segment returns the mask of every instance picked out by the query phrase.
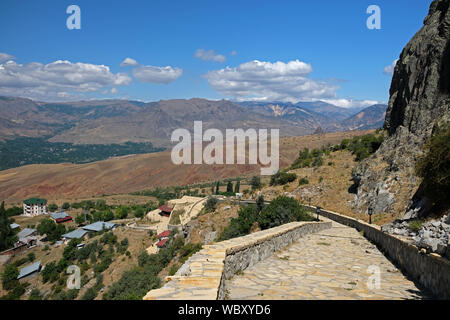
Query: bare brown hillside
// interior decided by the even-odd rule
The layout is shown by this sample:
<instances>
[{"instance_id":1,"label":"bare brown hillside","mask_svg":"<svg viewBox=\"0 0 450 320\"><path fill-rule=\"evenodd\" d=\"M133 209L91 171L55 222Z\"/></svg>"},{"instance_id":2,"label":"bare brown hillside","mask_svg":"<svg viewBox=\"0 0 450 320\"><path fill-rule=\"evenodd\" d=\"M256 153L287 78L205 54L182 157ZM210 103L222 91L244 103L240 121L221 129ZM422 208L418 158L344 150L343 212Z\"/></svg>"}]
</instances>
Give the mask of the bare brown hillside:
<instances>
[{"instance_id":1,"label":"bare brown hillside","mask_svg":"<svg viewBox=\"0 0 450 320\"><path fill-rule=\"evenodd\" d=\"M232 177L259 174L259 167L255 165L173 165L170 158L170 151L150 154L126 156L87 164L69 164L31 165L0 171L0 198L8 203L19 202L24 199L33 196L43 197L54 200L65 198L82 198L98 196L106 194L120 194L153 188L158 186L183 185L206 181L212 181ZM368 131L352 131L345 132L295 137L280 138L280 166L284 167L291 164L297 156L299 150L305 147L314 148L329 144L337 144L344 138L365 134Z\"/></svg>"}]
</instances>

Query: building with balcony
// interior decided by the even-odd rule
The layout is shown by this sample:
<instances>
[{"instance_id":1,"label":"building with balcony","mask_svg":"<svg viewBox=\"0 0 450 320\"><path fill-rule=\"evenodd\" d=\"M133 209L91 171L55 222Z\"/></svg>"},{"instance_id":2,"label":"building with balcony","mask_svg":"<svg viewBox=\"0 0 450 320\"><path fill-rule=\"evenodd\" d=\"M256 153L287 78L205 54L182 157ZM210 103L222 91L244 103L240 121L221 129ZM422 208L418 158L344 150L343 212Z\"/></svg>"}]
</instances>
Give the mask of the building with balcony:
<instances>
[{"instance_id":1,"label":"building with balcony","mask_svg":"<svg viewBox=\"0 0 450 320\"><path fill-rule=\"evenodd\" d=\"M46 199L34 198L30 198L23 201L23 215L26 216L32 217L45 214L48 214L47 205L47 201Z\"/></svg>"}]
</instances>

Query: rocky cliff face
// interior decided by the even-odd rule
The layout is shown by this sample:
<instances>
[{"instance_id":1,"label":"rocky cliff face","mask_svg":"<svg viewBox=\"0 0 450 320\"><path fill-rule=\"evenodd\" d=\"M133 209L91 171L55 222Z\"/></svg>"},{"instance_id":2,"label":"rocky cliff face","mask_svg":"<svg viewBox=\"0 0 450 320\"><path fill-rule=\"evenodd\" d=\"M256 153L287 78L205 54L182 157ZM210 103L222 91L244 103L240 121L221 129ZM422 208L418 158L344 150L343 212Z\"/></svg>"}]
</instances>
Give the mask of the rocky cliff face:
<instances>
[{"instance_id":1,"label":"rocky cliff face","mask_svg":"<svg viewBox=\"0 0 450 320\"><path fill-rule=\"evenodd\" d=\"M423 26L405 47L395 68L390 90L390 98L384 126L389 135L378 151L370 158L362 162L354 171L353 178L358 188L354 204L358 211L362 212L366 211L368 206L373 206L375 213L386 212L401 216L408 211L404 218L409 218L422 212L426 209L426 200L416 193L421 182L419 178L415 176L414 169L416 162L422 154L423 145L432 134L437 123L450 122L450 0L435 0L431 5Z\"/></svg>"}]
</instances>

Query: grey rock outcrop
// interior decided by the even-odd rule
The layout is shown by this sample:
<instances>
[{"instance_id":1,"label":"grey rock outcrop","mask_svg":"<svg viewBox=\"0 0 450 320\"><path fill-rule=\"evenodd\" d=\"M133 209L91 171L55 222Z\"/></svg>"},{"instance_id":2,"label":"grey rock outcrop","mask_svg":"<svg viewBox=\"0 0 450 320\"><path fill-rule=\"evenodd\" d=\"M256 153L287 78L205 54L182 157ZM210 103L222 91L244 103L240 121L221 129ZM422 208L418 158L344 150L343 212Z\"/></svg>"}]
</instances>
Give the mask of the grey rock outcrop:
<instances>
[{"instance_id":1,"label":"grey rock outcrop","mask_svg":"<svg viewBox=\"0 0 450 320\"><path fill-rule=\"evenodd\" d=\"M424 223L418 231L417 233L410 230L409 226L409 222L399 220L383 225L381 229L384 232L389 233L394 235L407 236L420 248L424 248L429 252L437 253L450 259L450 250L449 246L450 236L450 215L447 216L443 216L440 220L435 220Z\"/></svg>"},{"instance_id":2,"label":"grey rock outcrop","mask_svg":"<svg viewBox=\"0 0 450 320\"><path fill-rule=\"evenodd\" d=\"M450 0L435 0L431 5L423 26L410 41L403 50L397 63L391 83L389 104L385 120L384 127L388 132L388 136L373 156L361 162L353 172L353 180L357 189L354 205L361 212L365 211L368 206L372 206L375 212L387 212L405 214L409 209L413 210L405 218L419 216L427 206L423 204L419 207L415 206L422 196L412 201L413 197L419 189L420 180L415 174L414 168L423 151L423 145L432 134L437 123L450 123Z\"/></svg>"}]
</instances>

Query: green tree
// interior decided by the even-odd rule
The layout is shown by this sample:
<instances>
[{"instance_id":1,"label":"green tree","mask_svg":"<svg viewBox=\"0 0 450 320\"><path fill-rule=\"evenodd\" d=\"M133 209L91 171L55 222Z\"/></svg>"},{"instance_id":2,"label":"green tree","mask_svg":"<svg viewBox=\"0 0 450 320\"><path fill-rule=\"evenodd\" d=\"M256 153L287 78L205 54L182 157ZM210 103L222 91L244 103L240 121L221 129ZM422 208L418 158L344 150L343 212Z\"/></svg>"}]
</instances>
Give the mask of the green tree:
<instances>
[{"instance_id":1,"label":"green tree","mask_svg":"<svg viewBox=\"0 0 450 320\"><path fill-rule=\"evenodd\" d=\"M216 208L218 201L215 197L213 197L209 196L205 204L205 212L208 213L213 212L217 209Z\"/></svg>"},{"instance_id":2,"label":"green tree","mask_svg":"<svg viewBox=\"0 0 450 320\"><path fill-rule=\"evenodd\" d=\"M35 288L33 288L30 293L29 298L29 300L42 300L42 295L39 289Z\"/></svg>"},{"instance_id":3,"label":"green tree","mask_svg":"<svg viewBox=\"0 0 450 320\"><path fill-rule=\"evenodd\" d=\"M257 208L257 212L259 213L263 210L264 206L264 198L262 194L258 196L256 203Z\"/></svg>"},{"instance_id":4,"label":"green tree","mask_svg":"<svg viewBox=\"0 0 450 320\"><path fill-rule=\"evenodd\" d=\"M231 181L228 181L226 191L228 193L233 193L233 185Z\"/></svg>"},{"instance_id":5,"label":"green tree","mask_svg":"<svg viewBox=\"0 0 450 320\"><path fill-rule=\"evenodd\" d=\"M238 180L235 185L235 189L234 191L235 193L239 193L240 191L240 180Z\"/></svg>"},{"instance_id":6,"label":"green tree","mask_svg":"<svg viewBox=\"0 0 450 320\"><path fill-rule=\"evenodd\" d=\"M229 224L223 231L218 240L221 241L241 236L248 234L250 231L252 226L257 220L258 213L255 205L250 205L246 207L244 206L239 209L238 216L237 218L232 218Z\"/></svg>"},{"instance_id":7,"label":"green tree","mask_svg":"<svg viewBox=\"0 0 450 320\"><path fill-rule=\"evenodd\" d=\"M440 205L449 204L449 198L448 198L450 187L450 124L439 126L437 126L434 133L425 146L425 151L424 156L420 158L416 166L416 171L419 176L423 178L422 185L425 193L435 204Z\"/></svg>"},{"instance_id":8,"label":"green tree","mask_svg":"<svg viewBox=\"0 0 450 320\"><path fill-rule=\"evenodd\" d=\"M135 217L140 218L142 218L144 216L145 212L143 208L141 207L139 207L135 209L134 213Z\"/></svg>"},{"instance_id":9,"label":"green tree","mask_svg":"<svg viewBox=\"0 0 450 320\"><path fill-rule=\"evenodd\" d=\"M75 223L79 225L85 222L85 215L83 214L81 214L75 217Z\"/></svg>"},{"instance_id":10,"label":"green tree","mask_svg":"<svg viewBox=\"0 0 450 320\"><path fill-rule=\"evenodd\" d=\"M257 220L261 229L266 229L281 225L287 223L295 221L313 221L314 217L307 213L305 209L294 199L284 196L280 196L273 200L272 200L270 204L263 209L259 215Z\"/></svg>"},{"instance_id":11,"label":"green tree","mask_svg":"<svg viewBox=\"0 0 450 320\"><path fill-rule=\"evenodd\" d=\"M17 236L16 236L14 231L12 230L10 226L11 222L7 214L4 206L4 202L2 202L0 206L0 251L2 251L11 247L12 247L17 240Z\"/></svg>"},{"instance_id":12,"label":"green tree","mask_svg":"<svg viewBox=\"0 0 450 320\"><path fill-rule=\"evenodd\" d=\"M35 254L33 252L29 252L31 253L28 253L27 257L30 262L33 262L35 259Z\"/></svg>"},{"instance_id":13,"label":"green tree","mask_svg":"<svg viewBox=\"0 0 450 320\"><path fill-rule=\"evenodd\" d=\"M260 188L261 186L261 180L259 176L253 176L251 180L250 184L252 188L252 190L256 190Z\"/></svg>"},{"instance_id":14,"label":"green tree","mask_svg":"<svg viewBox=\"0 0 450 320\"><path fill-rule=\"evenodd\" d=\"M66 210L70 209L70 203L67 202L63 203L62 208L62 209Z\"/></svg>"},{"instance_id":15,"label":"green tree","mask_svg":"<svg viewBox=\"0 0 450 320\"><path fill-rule=\"evenodd\" d=\"M115 214L117 219L125 219L128 215L129 211L127 207L123 206L120 206L120 207L116 209L116 214Z\"/></svg>"},{"instance_id":16,"label":"green tree","mask_svg":"<svg viewBox=\"0 0 450 320\"><path fill-rule=\"evenodd\" d=\"M52 212L54 212L58 210L58 205L57 205L53 203L48 205L48 210Z\"/></svg>"},{"instance_id":17,"label":"green tree","mask_svg":"<svg viewBox=\"0 0 450 320\"><path fill-rule=\"evenodd\" d=\"M216 184L215 194L218 195L219 193L220 183L218 180Z\"/></svg>"},{"instance_id":18,"label":"green tree","mask_svg":"<svg viewBox=\"0 0 450 320\"><path fill-rule=\"evenodd\" d=\"M41 220L40 224L38 225L37 230L41 235L46 234L49 241L55 241L60 239L61 235L65 233L67 231L66 230L65 226L61 224L57 225L54 221L48 218L44 218L46 219Z\"/></svg>"},{"instance_id":19,"label":"green tree","mask_svg":"<svg viewBox=\"0 0 450 320\"><path fill-rule=\"evenodd\" d=\"M11 290L19 284L19 282L17 279L19 272L17 266L14 264L8 264L4 269L3 273L2 274L2 285L4 290Z\"/></svg>"}]
</instances>

